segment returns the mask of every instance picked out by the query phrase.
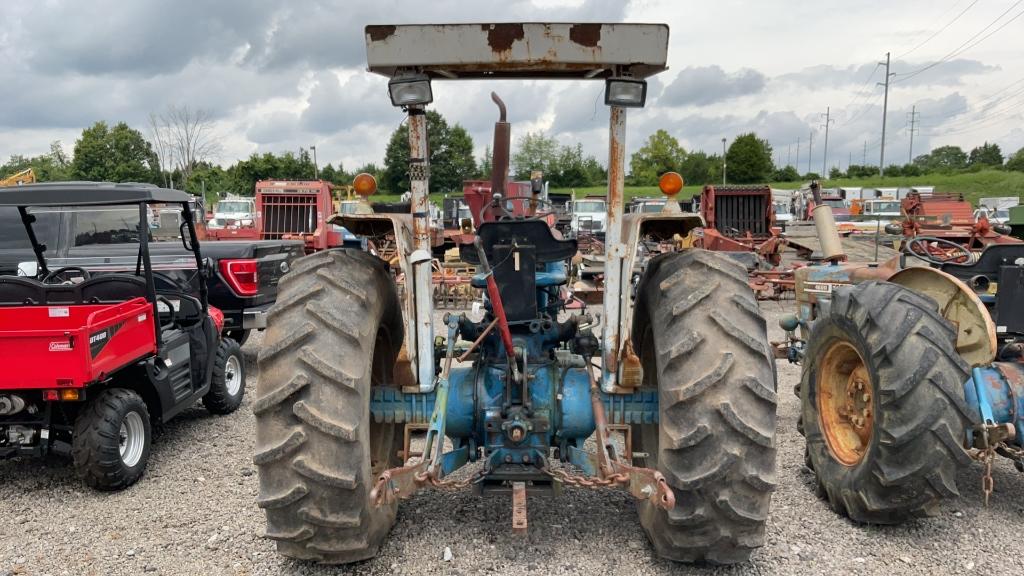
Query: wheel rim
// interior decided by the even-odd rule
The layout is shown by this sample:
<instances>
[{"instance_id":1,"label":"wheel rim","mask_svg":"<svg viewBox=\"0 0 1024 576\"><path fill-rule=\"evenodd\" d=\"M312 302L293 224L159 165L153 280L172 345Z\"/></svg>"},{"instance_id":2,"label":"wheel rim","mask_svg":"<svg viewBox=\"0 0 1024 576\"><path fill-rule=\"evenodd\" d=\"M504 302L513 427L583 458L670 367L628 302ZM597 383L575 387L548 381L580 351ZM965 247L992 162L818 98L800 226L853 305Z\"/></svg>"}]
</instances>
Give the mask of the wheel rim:
<instances>
[{"instance_id":1,"label":"wheel rim","mask_svg":"<svg viewBox=\"0 0 1024 576\"><path fill-rule=\"evenodd\" d=\"M120 425L119 440L119 451L122 462L127 466L132 467L138 464L142 457L145 443L145 428L141 415L136 412L131 412L126 414Z\"/></svg>"},{"instance_id":2,"label":"wheel rim","mask_svg":"<svg viewBox=\"0 0 1024 576\"><path fill-rule=\"evenodd\" d=\"M854 466L860 463L868 450L873 432L874 411L873 402L874 390L866 364L857 350L848 342L837 342L826 350L819 372L817 401L822 430L829 449L835 459L846 466Z\"/></svg>"},{"instance_id":3,"label":"wheel rim","mask_svg":"<svg viewBox=\"0 0 1024 576\"><path fill-rule=\"evenodd\" d=\"M240 363L237 356L232 355L227 360L225 367L225 383L226 389L229 395L233 396L237 395L242 385L242 376Z\"/></svg>"}]
</instances>

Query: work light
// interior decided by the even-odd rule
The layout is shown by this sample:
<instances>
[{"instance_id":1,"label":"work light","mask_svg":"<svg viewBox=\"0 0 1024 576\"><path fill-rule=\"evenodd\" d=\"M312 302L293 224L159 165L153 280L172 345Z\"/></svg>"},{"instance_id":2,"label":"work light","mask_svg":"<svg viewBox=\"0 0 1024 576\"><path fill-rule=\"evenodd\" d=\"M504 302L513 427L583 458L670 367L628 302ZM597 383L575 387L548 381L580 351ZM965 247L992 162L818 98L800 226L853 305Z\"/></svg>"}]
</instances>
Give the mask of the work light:
<instances>
[{"instance_id":1,"label":"work light","mask_svg":"<svg viewBox=\"0 0 1024 576\"><path fill-rule=\"evenodd\" d=\"M642 108L645 104L646 96L647 84L645 80L639 80L628 78L606 78L605 104L613 106Z\"/></svg>"},{"instance_id":2,"label":"work light","mask_svg":"<svg viewBox=\"0 0 1024 576\"><path fill-rule=\"evenodd\" d=\"M424 74L413 74L392 78L389 82L389 92L392 103L397 107L403 107L428 104L432 102L432 92L429 77Z\"/></svg>"}]
</instances>

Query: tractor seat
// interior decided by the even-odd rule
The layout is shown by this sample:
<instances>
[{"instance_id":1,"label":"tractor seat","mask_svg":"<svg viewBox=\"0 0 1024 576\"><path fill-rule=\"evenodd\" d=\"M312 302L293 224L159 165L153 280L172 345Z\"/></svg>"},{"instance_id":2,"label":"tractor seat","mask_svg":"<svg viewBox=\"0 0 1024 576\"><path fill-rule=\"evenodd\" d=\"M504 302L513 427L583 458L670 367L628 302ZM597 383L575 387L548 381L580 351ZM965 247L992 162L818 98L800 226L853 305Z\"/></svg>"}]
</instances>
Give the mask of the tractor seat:
<instances>
[{"instance_id":1,"label":"tractor seat","mask_svg":"<svg viewBox=\"0 0 1024 576\"><path fill-rule=\"evenodd\" d=\"M497 263L495 255L495 246L509 246L514 242L519 245L528 245L533 246L537 263L544 264L568 260L577 253L577 240L568 240L556 239L546 221L535 219L527 220L508 220L485 222L479 226L477 234L480 238L489 263L493 266ZM462 244L460 248L460 258L469 264L480 265L479 257L473 244Z\"/></svg>"}]
</instances>

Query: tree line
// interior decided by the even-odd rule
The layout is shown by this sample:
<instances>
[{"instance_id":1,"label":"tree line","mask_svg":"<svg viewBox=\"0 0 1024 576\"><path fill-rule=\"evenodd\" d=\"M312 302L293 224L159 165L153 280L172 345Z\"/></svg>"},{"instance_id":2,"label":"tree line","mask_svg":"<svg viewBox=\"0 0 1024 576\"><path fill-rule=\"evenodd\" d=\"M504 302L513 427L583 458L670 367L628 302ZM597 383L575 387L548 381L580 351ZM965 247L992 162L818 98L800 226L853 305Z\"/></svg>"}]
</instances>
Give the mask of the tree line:
<instances>
[{"instance_id":1,"label":"tree line","mask_svg":"<svg viewBox=\"0 0 1024 576\"><path fill-rule=\"evenodd\" d=\"M13 155L0 168L0 177L32 167L40 181L82 180L153 183L215 198L218 193L252 194L257 181L267 179L312 179L314 175L338 185L348 185L359 171L373 173L384 193L401 194L408 189L408 127L403 124L390 135L382 164L369 163L348 172L340 163L315 167L310 151L301 147L297 152L255 153L226 167L214 163L220 148L211 118L206 112L170 106L163 113L150 115L147 135L123 122L110 125L102 120L83 130L70 155L59 141L52 143L48 153L32 157ZM510 161L510 177L525 181L537 169L554 188L583 187L605 185L608 171L594 156L585 154L581 144L564 145L543 132L530 132L516 139ZM627 185L653 186L664 172L678 171L688 184L699 185L722 182L723 156L687 150L667 131L661 128L650 135L630 159ZM427 130L433 192L459 192L464 180L491 178L491 152L489 146L481 158L475 159L472 136L458 123L450 124L439 112L427 111ZM987 142L967 152L956 146L943 146L916 157L911 164L886 166L885 175L904 176L996 169L1024 171L1024 147L1006 158L997 144ZM736 137L725 152L728 183L789 182L822 178L816 173L800 174L793 166L774 166L772 145L752 132ZM850 165L845 172L832 167L829 179L878 176L878 166Z\"/></svg>"}]
</instances>

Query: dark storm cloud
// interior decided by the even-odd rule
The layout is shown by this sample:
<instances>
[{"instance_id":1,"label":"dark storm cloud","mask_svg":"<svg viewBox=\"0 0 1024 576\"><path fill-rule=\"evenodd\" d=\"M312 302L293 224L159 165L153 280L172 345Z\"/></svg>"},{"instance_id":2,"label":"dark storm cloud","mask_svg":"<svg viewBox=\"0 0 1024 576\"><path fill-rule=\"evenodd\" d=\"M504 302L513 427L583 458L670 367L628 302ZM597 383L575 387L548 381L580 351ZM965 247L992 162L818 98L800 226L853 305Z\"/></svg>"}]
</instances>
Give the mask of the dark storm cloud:
<instances>
[{"instance_id":1,"label":"dark storm cloud","mask_svg":"<svg viewBox=\"0 0 1024 576\"><path fill-rule=\"evenodd\" d=\"M690 67L683 69L665 89L658 100L661 106L703 106L761 92L766 84L766 77L756 70L744 69L730 73L725 72L720 66Z\"/></svg>"},{"instance_id":2,"label":"dark storm cloud","mask_svg":"<svg viewBox=\"0 0 1024 576\"><path fill-rule=\"evenodd\" d=\"M23 32L19 35L28 63L37 71L48 73L152 75L176 73L194 60L218 62L237 56L240 61L266 71L277 71L297 65L318 68L361 66L365 59L363 28L367 23L426 22L441 20L456 22L487 22L496 18L493 4L463 0L440 0L411 4L395 1L354 2L349 0L315 0L285 4L270 0L154 0L138 1L96 0L88 2L33 3L22 15ZM540 20L621 20L628 2L594 0L573 8L536 8L527 0L514 0L501 6L502 21L522 18Z\"/></svg>"},{"instance_id":3,"label":"dark storm cloud","mask_svg":"<svg viewBox=\"0 0 1024 576\"><path fill-rule=\"evenodd\" d=\"M37 72L53 74L152 76L177 73L194 60L221 62L265 33L275 12L266 0L227 0L212 2L193 0L156 0L123 2L115 0L97 0L89 2L34 3L33 8L24 15L20 49L27 53L26 62Z\"/></svg>"}]
</instances>

